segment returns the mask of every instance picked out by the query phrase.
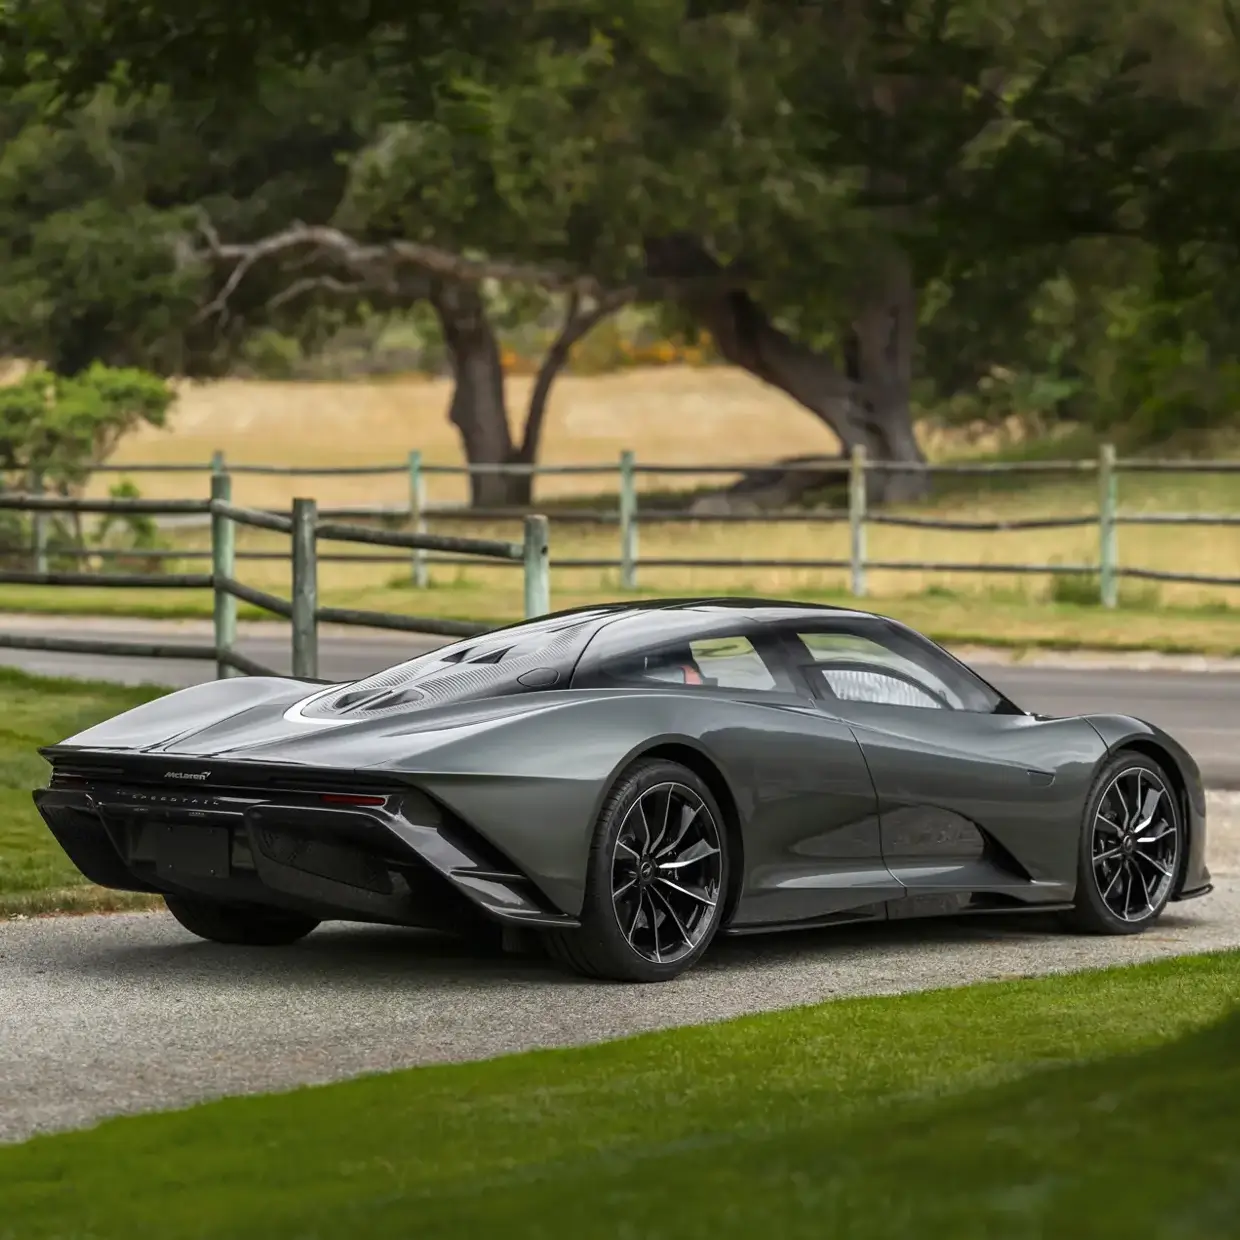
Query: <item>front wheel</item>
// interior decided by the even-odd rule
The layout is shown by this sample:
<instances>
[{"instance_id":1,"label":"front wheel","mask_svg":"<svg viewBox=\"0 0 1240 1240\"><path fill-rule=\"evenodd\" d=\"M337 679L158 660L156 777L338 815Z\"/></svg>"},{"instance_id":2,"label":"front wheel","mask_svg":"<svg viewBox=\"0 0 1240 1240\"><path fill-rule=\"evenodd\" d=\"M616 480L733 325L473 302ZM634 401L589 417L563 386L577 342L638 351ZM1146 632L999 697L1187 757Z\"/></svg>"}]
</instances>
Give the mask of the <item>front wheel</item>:
<instances>
[{"instance_id":1,"label":"front wheel","mask_svg":"<svg viewBox=\"0 0 1240 1240\"><path fill-rule=\"evenodd\" d=\"M579 974L607 980L643 982L669 981L689 969L704 953L720 924L728 877L726 836L721 813L708 787L694 772L674 762L641 758L621 774L600 812L589 857L580 930L548 932L546 942L550 955Z\"/></svg>"},{"instance_id":2,"label":"front wheel","mask_svg":"<svg viewBox=\"0 0 1240 1240\"><path fill-rule=\"evenodd\" d=\"M1169 780L1160 765L1141 754L1122 752L1104 766L1097 777L1086 803L1079 853L1076 905L1066 919L1073 929L1094 934L1135 934L1161 917L1179 880L1186 851L1181 814Z\"/></svg>"},{"instance_id":3,"label":"front wheel","mask_svg":"<svg viewBox=\"0 0 1240 1240\"><path fill-rule=\"evenodd\" d=\"M182 927L200 938L223 944L255 946L287 946L306 936L320 924L318 920L305 915L253 905L229 905L197 897L167 894L163 899L169 911Z\"/></svg>"}]
</instances>

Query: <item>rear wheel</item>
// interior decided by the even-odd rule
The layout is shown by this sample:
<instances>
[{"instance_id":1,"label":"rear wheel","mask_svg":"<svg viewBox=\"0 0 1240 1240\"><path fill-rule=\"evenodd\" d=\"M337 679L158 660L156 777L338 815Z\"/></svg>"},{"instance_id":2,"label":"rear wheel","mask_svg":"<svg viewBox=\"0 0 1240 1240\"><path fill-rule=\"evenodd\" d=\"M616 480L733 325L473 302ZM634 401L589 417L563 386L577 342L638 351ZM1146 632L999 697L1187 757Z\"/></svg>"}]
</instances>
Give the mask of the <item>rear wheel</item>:
<instances>
[{"instance_id":1,"label":"rear wheel","mask_svg":"<svg viewBox=\"0 0 1240 1240\"><path fill-rule=\"evenodd\" d=\"M1120 753L1101 770L1087 799L1080 844L1076 906L1066 918L1073 929L1096 934L1135 934L1154 922L1164 912L1181 874L1186 848L1180 812L1169 780L1159 764L1138 753Z\"/></svg>"},{"instance_id":2,"label":"rear wheel","mask_svg":"<svg viewBox=\"0 0 1240 1240\"><path fill-rule=\"evenodd\" d=\"M728 879L726 839L721 813L705 783L688 768L665 760L645 759L636 761L618 778L599 815L589 859L580 930L550 932L545 937L550 956L577 972L600 979L639 982L669 981L689 969L704 953L719 926Z\"/></svg>"},{"instance_id":3,"label":"rear wheel","mask_svg":"<svg viewBox=\"0 0 1240 1240\"><path fill-rule=\"evenodd\" d=\"M163 898L169 911L182 927L198 937L217 943L254 946L287 946L306 936L320 924L318 920L305 915L251 905L229 905L197 897L167 894Z\"/></svg>"}]
</instances>

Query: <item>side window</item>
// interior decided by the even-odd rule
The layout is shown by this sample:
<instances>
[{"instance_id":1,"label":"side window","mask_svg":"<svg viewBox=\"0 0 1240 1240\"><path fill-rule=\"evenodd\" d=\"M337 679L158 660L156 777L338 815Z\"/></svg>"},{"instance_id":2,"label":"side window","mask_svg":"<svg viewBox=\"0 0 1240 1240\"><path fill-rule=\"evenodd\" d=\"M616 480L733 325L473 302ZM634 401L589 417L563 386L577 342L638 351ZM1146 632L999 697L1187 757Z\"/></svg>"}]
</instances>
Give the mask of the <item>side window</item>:
<instances>
[{"instance_id":1,"label":"side window","mask_svg":"<svg viewBox=\"0 0 1240 1240\"><path fill-rule=\"evenodd\" d=\"M721 687L742 689L775 690L777 686L773 676L751 642L744 637L702 639L691 641L689 645L693 658L705 681Z\"/></svg>"},{"instance_id":2,"label":"side window","mask_svg":"<svg viewBox=\"0 0 1240 1240\"><path fill-rule=\"evenodd\" d=\"M675 685L691 688L696 686L775 691L778 685L766 664L747 637L729 636L689 640L635 654L627 655L602 665L590 679L600 687Z\"/></svg>"},{"instance_id":3,"label":"side window","mask_svg":"<svg viewBox=\"0 0 1240 1240\"><path fill-rule=\"evenodd\" d=\"M804 648L811 673L831 695L841 701L989 713L995 710L1002 699L980 680L927 643L923 644L894 626L887 626L880 621L872 626L863 622L843 624L818 631L797 632L797 637Z\"/></svg>"},{"instance_id":4,"label":"side window","mask_svg":"<svg viewBox=\"0 0 1240 1240\"><path fill-rule=\"evenodd\" d=\"M933 695L920 685L888 673L861 669L820 668L816 671L825 680L831 691L838 699L845 701L944 709L948 703Z\"/></svg>"}]
</instances>

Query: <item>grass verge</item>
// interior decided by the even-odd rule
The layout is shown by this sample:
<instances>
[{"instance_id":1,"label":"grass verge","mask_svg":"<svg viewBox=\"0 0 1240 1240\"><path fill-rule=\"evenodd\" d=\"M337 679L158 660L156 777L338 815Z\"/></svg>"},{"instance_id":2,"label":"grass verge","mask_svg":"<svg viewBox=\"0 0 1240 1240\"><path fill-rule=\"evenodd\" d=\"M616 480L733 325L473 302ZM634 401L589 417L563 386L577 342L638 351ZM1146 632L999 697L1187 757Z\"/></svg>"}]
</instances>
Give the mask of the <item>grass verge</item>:
<instances>
[{"instance_id":1,"label":"grass verge","mask_svg":"<svg viewBox=\"0 0 1240 1240\"><path fill-rule=\"evenodd\" d=\"M908 623L941 643L1024 649L1130 651L1240 657L1240 610L1211 605L1167 606L1137 598L1112 610L1073 601L1039 601L1004 593L966 593L937 588L917 595L881 597L859 601L838 590L789 589L784 597L847 606L865 606ZM324 589L321 604L447 619L474 620L500 625L520 617L520 600L511 588L499 590L485 582L464 581L418 590L402 584L363 584L351 589ZM0 610L0 628L4 612L46 615L120 617L151 620L210 619L210 594L194 591L10 587ZM551 602L556 609L627 597L644 598L677 591L642 590L626 596L617 588L574 589L570 581L556 588ZM751 581L722 586L716 593L763 594ZM237 609L241 620L272 620L270 616L246 604Z\"/></svg>"},{"instance_id":2,"label":"grass verge","mask_svg":"<svg viewBox=\"0 0 1240 1240\"><path fill-rule=\"evenodd\" d=\"M0 1149L0 1236L323 1237L449 1236L570 1237L937 1237L1220 1237L1232 1234L1240 1195L1240 1079L1239 952L1132 968L883 999L853 1000L596 1046L399 1073L287 1094L222 1101L178 1113L140 1117Z\"/></svg>"},{"instance_id":3,"label":"grass verge","mask_svg":"<svg viewBox=\"0 0 1240 1240\"><path fill-rule=\"evenodd\" d=\"M100 889L85 882L37 814L29 792L45 782L48 768L36 749L60 740L99 721L157 696L164 691L150 686L130 687L82 681L35 677L0 668L0 700L4 707L0 725L0 917L56 911L97 911L146 906L150 901Z\"/></svg>"}]
</instances>

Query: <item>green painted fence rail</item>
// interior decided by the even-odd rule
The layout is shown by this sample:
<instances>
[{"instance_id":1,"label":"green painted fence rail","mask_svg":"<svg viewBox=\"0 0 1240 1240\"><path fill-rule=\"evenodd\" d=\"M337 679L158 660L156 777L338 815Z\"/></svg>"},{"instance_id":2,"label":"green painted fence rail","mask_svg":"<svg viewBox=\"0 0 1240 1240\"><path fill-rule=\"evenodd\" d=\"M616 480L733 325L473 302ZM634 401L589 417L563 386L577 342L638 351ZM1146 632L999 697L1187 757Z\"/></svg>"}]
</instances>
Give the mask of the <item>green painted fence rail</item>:
<instances>
[{"instance_id":1,"label":"green painted fence rail","mask_svg":"<svg viewBox=\"0 0 1240 1240\"><path fill-rule=\"evenodd\" d=\"M120 588L201 588L213 591L213 644L124 641L0 633L0 647L34 651L215 661L217 677L279 674L236 650L238 600L290 621L292 677L311 680L318 678L318 628L322 622L445 636L472 636L492 626L468 622L319 606L317 584L320 540L394 546L417 552L435 550L455 552L475 563L480 560L516 564L523 568L525 616L534 617L550 611L550 568L547 519L535 513L524 517L524 541L519 543L408 532L382 531L320 519L314 498L296 498L289 516L233 505L230 474L218 469L212 473L210 500L88 499L37 494L0 495L0 510L42 514L50 512L86 513L203 514L211 521L210 573L112 573L0 569L0 584ZM289 534L290 550L278 558L292 562L292 598L285 599L237 580L236 528L247 527ZM141 550L121 553L134 561L152 557ZM97 551L78 549L81 555L100 555ZM36 554L47 556L41 544Z\"/></svg>"},{"instance_id":2,"label":"green painted fence rail","mask_svg":"<svg viewBox=\"0 0 1240 1240\"><path fill-rule=\"evenodd\" d=\"M486 563L523 568L529 607L540 598L538 555L527 523L521 544L433 535L427 531L431 520L462 522L530 521L537 515L524 508L470 508L428 502L428 477L497 474L528 476L613 476L619 484L614 508L573 508L551 514L552 523L615 526L619 537L616 556L556 557L548 562L555 569L618 569L622 589L637 589L640 568L846 570L854 597L866 597L870 572L960 573L1097 577L1102 605L1115 607L1122 578L1233 587L1240 577L1177 573L1120 565L1119 530L1124 525L1240 526L1240 513L1125 513L1118 504L1118 481L1126 473L1240 474L1240 461L1120 459L1111 445L1103 445L1096 459L941 463L876 461L857 448L848 459L764 463L641 463L632 451L622 452L615 464L428 464L416 449L400 463L340 466L293 466L229 463L221 450L206 464L100 466L101 473L210 473L213 485L236 474L297 477L404 476L409 491L406 505L317 508L317 539L335 538L335 530L349 530L344 542L405 549L408 556L316 553L315 563L408 563L414 587L427 587L430 567ZM894 514L871 510L867 500L869 475L911 472L928 476L1048 475L1097 476L1098 498L1095 512L1053 517L975 520ZM870 559L866 531L877 526L957 532L999 533L1096 527L1098 555L1092 564L979 563ZM639 503L638 481L641 476L782 474L799 472L838 477L846 483L847 507L710 514L668 510ZM673 523L848 524L848 558L642 557L639 548L639 527ZM213 500L81 500L77 512L155 513L186 518L210 513L216 545L226 549L229 561L285 558L281 552L241 551L218 524L227 514L235 525L294 533L294 517L275 510L236 509L213 490ZM82 584L73 574L47 574L47 532L36 529L32 544L35 574L0 574L0 582ZM55 552L62 557L188 561L210 557L206 551L100 552L84 549ZM41 515L64 507L58 499L32 494L0 497L0 508L20 508ZM341 518L403 525L404 531L340 525ZM217 610L227 621L230 593L217 590ZM223 575L215 565L214 576L235 582L234 570ZM38 479L31 478L32 493L42 489Z\"/></svg>"}]
</instances>

